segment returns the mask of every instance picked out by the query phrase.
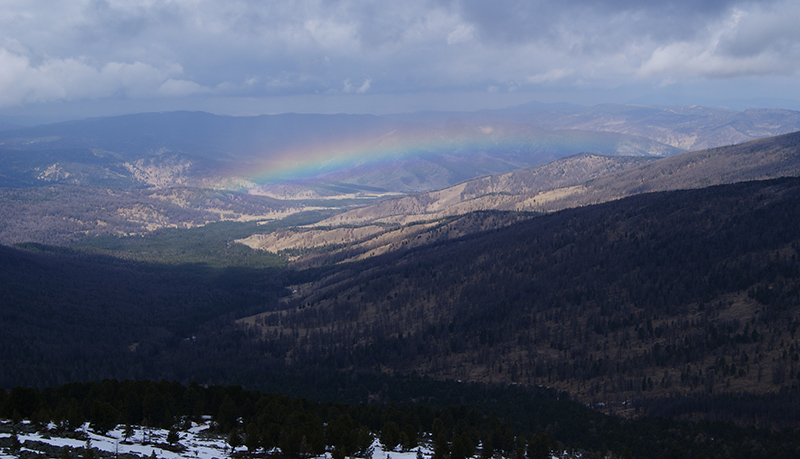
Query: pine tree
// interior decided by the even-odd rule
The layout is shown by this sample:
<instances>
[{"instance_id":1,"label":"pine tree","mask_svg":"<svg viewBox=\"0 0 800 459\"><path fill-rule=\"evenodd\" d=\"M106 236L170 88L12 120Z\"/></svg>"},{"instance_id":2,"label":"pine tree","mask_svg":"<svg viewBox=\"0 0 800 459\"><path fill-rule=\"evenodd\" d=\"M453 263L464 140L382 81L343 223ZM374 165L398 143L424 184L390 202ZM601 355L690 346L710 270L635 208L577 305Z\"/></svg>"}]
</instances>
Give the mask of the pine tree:
<instances>
[{"instance_id":1,"label":"pine tree","mask_svg":"<svg viewBox=\"0 0 800 459\"><path fill-rule=\"evenodd\" d=\"M433 459L449 459L450 455L450 450L447 438L444 432L440 432L436 437L434 442L434 446Z\"/></svg>"},{"instance_id":2,"label":"pine tree","mask_svg":"<svg viewBox=\"0 0 800 459\"><path fill-rule=\"evenodd\" d=\"M178 442L180 438L178 432L174 429L170 429L166 439L169 444L173 445L177 442Z\"/></svg>"},{"instance_id":3,"label":"pine tree","mask_svg":"<svg viewBox=\"0 0 800 459\"><path fill-rule=\"evenodd\" d=\"M245 444L249 452L255 452L261 444L260 435L258 427L255 423L252 422L247 425L246 429Z\"/></svg>"},{"instance_id":4,"label":"pine tree","mask_svg":"<svg viewBox=\"0 0 800 459\"><path fill-rule=\"evenodd\" d=\"M132 425L127 423L123 432L123 438L126 442L127 441L132 437L134 433L134 429Z\"/></svg>"},{"instance_id":5,"label":"pine tree","mask_svg":"<svg viewBox=\"0 0 800 459\"><path fill-rule=\"evenodd\" d=\"M11 449L12 451L17 452L21 449L21 444L17 435L16 431L12 431L11 442Z\"/></svg>"},{"instance_id":6,"label":"pine tree","mask_svg":"<svg viewBox=\"0 0 800 459\"><path fill-rule=\"evenodd\" d=\"M237 430L232 430L228 438L228 443L231 447L233 451L234 450L239 446L242 444L242 440Z\"/></svg>"}]
</instances>

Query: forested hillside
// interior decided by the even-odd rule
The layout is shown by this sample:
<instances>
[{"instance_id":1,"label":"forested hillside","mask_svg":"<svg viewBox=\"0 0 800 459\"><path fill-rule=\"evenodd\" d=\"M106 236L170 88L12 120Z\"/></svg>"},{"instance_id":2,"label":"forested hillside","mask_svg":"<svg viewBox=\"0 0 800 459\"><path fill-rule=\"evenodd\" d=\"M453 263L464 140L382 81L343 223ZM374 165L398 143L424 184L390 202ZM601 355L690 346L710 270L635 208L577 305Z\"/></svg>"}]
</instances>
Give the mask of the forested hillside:
<instances>
[{"instance_id":1,"label":"forested hillside","mask_svg":"<svg viewBox=\"0 0 800 459\"><path fill-rule=\"evenodd\" d=\"M4 306L0 344L2 385L50 385L111 377L281 387L282 375L351 371L399 374L415 372L437 378L550 386L611 412L634 416L654 412L689 418L711 416L753 425L796 425L800 346L798 307L800 232L800 179L780 179L685 191L654 193L543 216L531 216L503 228L398 251L363 261L301 270L142 263L41 246L2 249L0 293ZM315 384L300 376L289 390L329 391L329 397L342 396L344 384ZM471 219L519 219L516 213L476 213ZM740 394L769 395L751 404Z\"/></svg>"},{"instance_id":2,"label":"forested hillside","mask_svg":"<svg viewBox=\"0 0 800 459\"><path fill-rule=\"evenodd\" d=\"M324 361L336 368L380 368L395 371L418 371L442 378L539 384L564 389L591 403L604 403L607 409L628 414L640 413L630 401L694 394L795 392L798 386L800 345L798 307L800 234L795 229L800 217L800 179L782 179L676 192L650 194L530 219L503 229L342 266L309 283L298 285L284 309L241 320L239 324L276 356L294 364Z\"/></svg>"}]
</instances>

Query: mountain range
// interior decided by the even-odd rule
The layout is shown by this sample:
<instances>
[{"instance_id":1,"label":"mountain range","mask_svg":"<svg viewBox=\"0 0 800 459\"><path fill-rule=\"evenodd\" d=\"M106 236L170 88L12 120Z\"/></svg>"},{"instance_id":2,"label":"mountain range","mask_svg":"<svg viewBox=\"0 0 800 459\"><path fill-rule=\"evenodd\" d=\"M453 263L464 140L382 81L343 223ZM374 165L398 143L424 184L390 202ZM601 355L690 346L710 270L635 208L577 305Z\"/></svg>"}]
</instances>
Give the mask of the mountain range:
<instances>
[{"instance_id":1,"label":"mountain range","mask_svg":"<svg viewBox=\"0 0 800 459\"><path fill-rule=\"evenodd\" d=\"M440 228L445 225L451 229L458 224L447 217L466 215L471 212L497 210L534 213L544 213L605 202L647 192L688 189L745 181L800 175L800 132L755 140L738 145L684 153L661 159L589 154L572 155L543 165L474 179L440 190L392 198L334 215L304 229L285 230L265 235L257 234L239 241L252 247L277 252L294 247L310 248L336 244L349 243L342 251L359 255L381 253L394 247L430 243L432 233L441 234ZM461 229L453 232L454 237L471 230ZM480 225L474 231L486 230L486 225ZM319 257L314 252L305 258Z\"/></svg>"},{"instance_id":2,"label":"mountain range","mask_svg":"<svg viewBox=\"0 0 800 459\"><path fill-rule=\"evenodd\" d=\"M216 221L268 221L294 214L341 211L389 197L434 192L379 204L377 208L351 213L325 224L340 222L371 211L371 220L389 219L387 206L397 206L395 221L405 221L481 209L539 210L542 201L556 195L540 196L538 206L525 201L526 193L561 188L556 194L571 193L564 183L575 185L637 161L624 155L645 158L674 156L690 147L732 144L758 136L775 135L800 129L800 113L782 110L748 110L743 112L697 107L598 106L589 108L565 105L526 105L501 110L464 113L426 112L402 115L310 115L294 114L233 117L197 112L154 113L91 119L0 131L0 205L5 219L0 230L0 243L34 242L67 243L87 236L145 234L159 228L200 226ZM527 183L526 174L552 174L556 171L519 170L546 164L567 168L562 181L536 185L526 191L510 186L510 182ZM468 180L502 174L476 183Z\"/></svg>"},{"instance_id":3,"label":"mountain range","mask_svg":"<svg viewBox=\"0 0 800 459\"><path fill-rule=\"evenodd\" d=\"M798 112L771 110L732 111L697 107L600 106L591 108L537 105L474 113L424 113L378 117L347 115L281 115L238 118L183 112L95 119L0 132L0 243L0 385L50 385L107 378L169 380L266 388L281 372L318 375L303 388L318 391L330 373L351 382L365 375L422 375L438 379L547 387L605 411L624 416L662 415L682 419L720 419L767 428L797 427L800 383L799 299L800 131ZM370 387L362 399L380 399L381 388Z\"/></svg>"}]
</instances>

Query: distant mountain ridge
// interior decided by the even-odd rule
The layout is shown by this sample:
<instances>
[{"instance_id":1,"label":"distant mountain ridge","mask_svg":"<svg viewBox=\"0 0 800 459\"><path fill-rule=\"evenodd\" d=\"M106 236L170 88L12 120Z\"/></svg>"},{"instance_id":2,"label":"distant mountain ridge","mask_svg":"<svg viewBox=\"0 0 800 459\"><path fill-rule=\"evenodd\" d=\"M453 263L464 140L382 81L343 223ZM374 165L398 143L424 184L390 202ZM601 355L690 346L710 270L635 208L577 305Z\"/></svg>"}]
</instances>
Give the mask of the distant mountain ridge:
<instances>
[{"instance_id":1,"label":"distant mountain ridge","mask_svg":"<svg viewBox=\"0 0 800 459\"><path fill-rule=\"evenodd\" d=\"M481 210L529 210L520 207L531 197L563 188L582 184L588 181L618 171L637 167L655 159L642 157L609 156L585 153L559 159L543 165L473 179L445 189L384 200L377 203L340 214L320 222L318 226L342 224L381 223L405 224L415 221L431 220Z\"/></svg>"},{"instance_id":2,"label":"distant mountain ridge","mask_svg":"<svg viewBox=\"0 0 800 459\"><path fill-rule=\"evenodd\" d=\"M423 191L445 187L473 177L544 163L565 155L586 151L610 154L668 156L682 150L642 137L616 133L569 130L547 130L513 121L448 127L430 126L413 120L401 121L369 115L311 115L289 114L248 117L229 117L200 112L167 112L82 120L0 132L0 154L12 158L16 152L26 151L25 162L10 170L0 170L0 179L6 176L6 185L18 186L10 178L31 187L43 183L39 171L52 169L63 173L49 176L49 181L88 185L110 173L129 186L156 186L153 182L129 172L144 161L152 167L173 168L176 158L180 158L184 178L193 178L193 185L232 189L257 188L259 194L276 196L274 189L289 181L307 184L313 191L313 182L322 180L402 192ZM175 186L181 183L167 183L160 186Z\"/></svg>"},{"instance_id":3,"label":"distant mountain ridge","mask_svg":"<svg viewBox=\"0 0 800 459\"><path fill-rule=\"evenodd\" d=\"M645 192L695 188L749 180L759 180L779 177L800 175L800 131L771 138L755 140L739 145L685 153L657 160L641 158L609 157L585 154L561 159L545 165L471 180L443 190L391 199L340 214L323 221L319 225L379 223L408 223L414 221L429 220L476 210L508 210L546 212L607 201Z\"/></svg>"},{"instance_id":4,"label":"distant mountain ridge","mask_svg":"<svg viewBox=\"0 0 800 459\"><path fill-rule=\"evenodd\" d=\"M800 112L790 110L753 108L742 111L720 108L696 106L663 106L602 104L591 107L574 107L533 103L490 112L485 115L500 120L511 119L548 129L569 129L619 133L644 137L687 151L741 143L758 138L773 136L800 130Z\"/></svg>"},{"instance_id":5,"label":"distant mountain ridge","mask_svg":"<svg viewBox=\"0 0 800 459\"><path fill-rule=\"evenodd\" d=\"M146 160L156 165L164 155L177 155L183 159L187 173L203 183L229 188L253 186L244 183L255 169L264 171L312 160L321 164L336 160L339 156L359 154L333 167L325 166L305 177L397 191L426 191L445 187L474 177L542 164L569 155L583 152L630 155L667 156L684 151L741 143L745 141L800 130L800 111L751 109L742 112L704 107L658 107L627 105L601 105L585 108L560 104L529 104L505 109L474 112L427 112L386 116L289 114L240 117L222 116L201 112L163 112L96 118L0 131L0 149L6 157L17 151L27 151L26 164L18 164L19 169L0 168L0 179L8 186L34 186L42 181L31 169L61 168L73 183L80 178L86 186L103 172L90 173L85 167L106 169L135 186L153 186L125 173L125 165ZM374 160L388 148L395 148L394 161L382 164ZM71 152L73 162L45 158L55 152ZM95 159L74 156L79 151L93 152ZM459 144L458 136L473 140Z\"/></svg>"},{"instance_id":6,"label":"distant mountain ridge","mask_svg":"<svg viewBox=\"0 0 800 459\"><path fill-rule=\"evenodd\" d=\"M694 107L599 106L587 108L558 105L527 105L504 110L463 113L426 113L384 116L283 114L248 117L219 116L200 112L164 112L91 119L0 131L0 185L4 196L16 196L2 202L13 207L0 230L0 240L20 242L20 235L31 234L29 241L45 242L36 235L48 233L47 241L68 241L96 234L144 234L158 228L202 225L215 221L282 217L310 210L347 210L393 196L415 194L326 221L324 225L375 221L382 224L398 224L448 216L476 210L545 211L607 199L582 183L634 162L621 156L666 157L680 153L684 141L729 144L743 138L800 128L800 113L782 110L750 110L742 112ZM509 184L542 179L512 171L558 161L565 166L564 180L524 191ZM57 192L45 192L51 197L42 202L35 187L74 187L62 195L72 200L79 188L99 209L77 218ZM237 193L250 194L246 201L258 211L219 211L239 208ZM71 217L58 220L33 217L51 213L54 205ZM32 223L47 221L58 229L28 232ZM148 204L130 210L132 196L138 196ZM699 180L699 186L738 180ZM506 174L466 185L468 180L498 174ZM182 194L198 197L204 193L216 198L180 199ZM159 192L183 187L187 192ZM769 178L769 173L751 176Z\"/></svg>"}]
</instances>

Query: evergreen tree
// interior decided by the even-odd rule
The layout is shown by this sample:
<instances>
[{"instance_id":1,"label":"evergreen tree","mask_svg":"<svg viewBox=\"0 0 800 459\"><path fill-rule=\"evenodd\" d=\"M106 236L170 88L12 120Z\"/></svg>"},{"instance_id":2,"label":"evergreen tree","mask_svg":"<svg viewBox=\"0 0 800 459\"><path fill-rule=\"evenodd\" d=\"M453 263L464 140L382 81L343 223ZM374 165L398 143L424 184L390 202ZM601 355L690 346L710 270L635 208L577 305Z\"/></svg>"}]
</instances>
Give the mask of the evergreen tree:
<instances>
[{"instance_id":1,"label":"evergreen tree","mask_svg":"<svg viewBox=\"0 0 800 459\"><path fill-rule=\"evenodd\" d=\"M440 432L436 437L434 443L433 459L450 459L450 449L447 438L444 432Z\"/></svg>"},{"instance_id":2,"label":"evergreen tree","mask_svg":"<svg viewBox=\"0 0 800 459\"><path fill-rule=\"evenodd\" d=\"M401 439L401 432L399 427L394 421L387 421L384 425L381 431L380 440L386 451L394 451L400 443Z\"/></svg>"},{"instance_id":3,"label":"evergreen tree","mask_svg":"<svg viewBox=\"0 0 800 459\"><path fill-rule=\"evenodd\" d=\"M372 458L374 451L373 443L374 437L365 426L360 426L358 430L356 444L356 451L355 456L368 459Z\"/></svg>"},{"instance_id":4,"label":"evergreen tree","mask_svg":"<svg viewBox=\"0 0 800 459\"><path fill-rule=\"evenodd\" d=\"M12 431L11 441L11 445L10 447L12 451L17 452L21 449L21 444L17 435L16 431Z\"/></svg>"},{"instance_id":5,"label":"evergreen tree","mask_svg":"<svg viewBox=\"0 0 800 459\"><path fill-rule=\"evenodd\" d=\"M239 446L242 444L242 440L237 430L233 429L230 433L227 441L230 446L231 446L232 450L234 450Z\"/></svg>"},{"instance_id":6,"label":"evergreen tree","mask_svg":"<svg viewBox=\"0 0 800 459\"><path fill-rule=\"evenodd\" d=\"M123 432L123 438L125 441L129 441L130 437L134 436L134 429L132 425L127 423Z\"/></svg>"},{"instance_id":7,"label":"evergreen tree","mask_svg":"<svg viewBox=\"0 0 800 459\"><path fill-rule=\"evenodd\" d=\"M451 447L450 456L451 459L466 459L474 454L474 447L471 443L471 441L465 433L460 435L456 435L453 439Z\"/></svg>"},{"instance_id":8,"label":"evergreen tree","mask_svg":"<svg viewBox=\"0 0 800 459\"><path fill-rule=\"evenodd\" d=\"M87 439L84 447L84 451L83 458L86 459L95 459L96 457L96 453L94 449L91 445L91 443L90 439Z\"/></svg>"},{"instance_id":9,"label":"evergreen tree","mask_svg":"<svg viewBox=\"0 0 800 459\"><path fill-rule=\"evenodd\" d=\"M94 430L102 435L115 428L120 415L118 411L108 402L95 401L92 406L91 412L92 422L92 427Z\"/></svg>"},{"instance_id":10,"label":"evergreen tree","mask_svg":"<svg viewBox=\"0 0 800 459\"><path fill-rule=\"evenodd\" d=\"M252 422L248 423L246 428L245 445L249 452L254 452L258 449L262 442L261 441L259 430L256 423Z\"/></svg>"},{"instance_id":11,"label":"evergreen tree","mask_svg":"<svg viewBox=\"0 0 800 459\"><path fill-rule=\"evenodd\" d=\"M404 451L409 451L418 446L418 435L416 427L410 423L405 425L401 437L401 445Z\"/></svg>"},{"instance_id":12,"label":"evergreen tree","mask_svg":"<svg viewBox=\"0 0 800 459\"><path fill-rule=\"evenodd\" d=\"M545 433L540 433L535 435L528 448L528 459L550 459L554 444L552 437Z\"/></svg>"}]
</instances>

